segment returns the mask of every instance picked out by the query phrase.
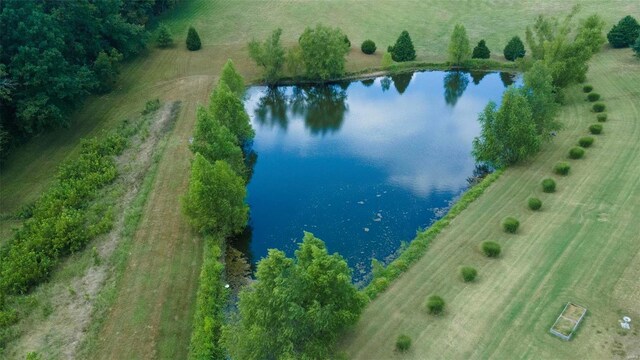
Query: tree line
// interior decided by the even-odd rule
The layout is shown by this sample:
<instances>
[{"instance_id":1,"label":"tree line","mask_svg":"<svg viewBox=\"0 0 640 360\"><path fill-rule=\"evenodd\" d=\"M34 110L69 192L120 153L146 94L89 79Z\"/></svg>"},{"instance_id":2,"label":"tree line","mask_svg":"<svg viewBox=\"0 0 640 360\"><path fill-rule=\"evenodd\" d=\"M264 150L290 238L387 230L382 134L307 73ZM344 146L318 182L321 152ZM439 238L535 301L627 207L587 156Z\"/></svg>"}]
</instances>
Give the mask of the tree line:
<instances>
[{"instance_id":1,"label":"tree line","mask_svg":"<svg viewBox=\"0 0 640 360\"><path fill-rule=\"evenodd\" d=\"M5 0L0 3L0 93L0 160L11 145L41 132L54 128L68 125L70 111L79 104L87 94L108 92L113 88L122 61L138 54L145 46L148 36L147 27L153 17L172 7L179 0L97 1L85 0L63 1L23 0Z\"/></svg>"}]
</instances>

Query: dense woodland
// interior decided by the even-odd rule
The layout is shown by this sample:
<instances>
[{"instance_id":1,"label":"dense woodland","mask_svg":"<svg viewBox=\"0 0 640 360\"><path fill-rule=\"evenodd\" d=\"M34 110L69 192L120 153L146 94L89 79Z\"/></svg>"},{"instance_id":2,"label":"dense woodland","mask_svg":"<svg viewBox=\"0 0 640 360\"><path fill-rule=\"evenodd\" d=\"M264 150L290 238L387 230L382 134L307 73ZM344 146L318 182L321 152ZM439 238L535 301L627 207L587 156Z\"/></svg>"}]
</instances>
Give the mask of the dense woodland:
<instances>
[{"instance_id":1,"label":"dense woodland","mask_svg":"<svg viewBox=\"0 0 640 360\"><path fill-rule=\"evenodd\" d=\"M86 95L93 93L104 93L111 90L117 77L120 62L134 56L144 49L149 35L147 29L153 17L172 7L179 0L103 0L97 1L85 0L63 1L33 0L5 0L0 3L0 128L0 160L9 147L34 135L50 129L68 125L70 111L80 103Z\"/></svg>"}]
</instances>

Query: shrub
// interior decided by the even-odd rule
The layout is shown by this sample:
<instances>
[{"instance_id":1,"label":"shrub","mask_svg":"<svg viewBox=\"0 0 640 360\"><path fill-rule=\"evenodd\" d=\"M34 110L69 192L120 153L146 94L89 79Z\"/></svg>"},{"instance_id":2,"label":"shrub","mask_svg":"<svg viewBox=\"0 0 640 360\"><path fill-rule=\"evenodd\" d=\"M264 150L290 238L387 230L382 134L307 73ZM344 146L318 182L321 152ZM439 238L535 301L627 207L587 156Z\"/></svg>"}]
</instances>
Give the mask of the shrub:
<instances>
[{"instance_id":1,"label":"shrub","mask_svg":"<svg viewBox=\"0 0 640 360\"><path fill-rule=\"evenodd\" d=\"M473 50L472 57L474 59L486 59L490 58L490 51L486 45L485 40L480 40L477 45Z\"/></svg>"},{"instance_id":2,"label":"shrub","mask_svg":"<svg viewBox=\"0 0 640 360\"><path fill-rule=\"evenodd\" d=\"M603 126L600 124L593 124L589 126L589 130L591 133L592 134L601 134L603 130Z\"/></svg>"},{"instance_id":3,"label":"shrub","mask_svg":"<svg viewBox=\"0 0 640 360\"><path fill-rule=\"evenodd\" d=\"M542 183L543 192L548 193L552 193L556 191L556 181L550 178L547 178L543 180Z\"/></svg>"},{"instance_id":4,"label":"shrub","mask_svg":"<svg viewBox=\"0 0 640 360\"><path fill-rule=\"evenodd\" d=\"M579 159L583 157L585 153L585 152L584 148L577 146L579 147L574 147L570 149L569 154L569 158L574 159Z\"/></svg>"},{"instance_id":5,"label":"shrub","mask_svg":"<svg viewBox=\"0 0 640 360\"><path fill-rule=\"evenodd\" d=\"M393 61L400 62L410 61L415 60L416 56L414 47L411 39L409 34L405 29L398 38L394 46L390 46L387 52L391 53Z\"/></svg>"},{"instance_id":6,"label":"shrub","mask_svg":"<svg viewBox=\"0 0 640 360\"><path fill-rule=\"evenodd\" d=\"M504 49L503 53L506 59L510 61L514 61L518 58L524 57L526 52L524 45L518 36L514 36L509 42Z\"/></svg>"},{"instance_id":7,"label":"shrub","mask_svg":"<svg viewBox=\"0 0 640 360\"><path fill-rule=\"evenodd\" d=\"M603 112L606 108L605 104L600 102L596 103L592 106L593 111L597 113Z\"/></svg>"},{"instance_id":8,"label":"shrub","mask_svg":"<svg viewBox=\"0 0 640 360\"><path fill-rule=\"evenodd\" d=\"M145 103L145 107L143 111L142 110L142 115L146 115L154 112L159 109L161 105L160 101L157 97L156 99L150 100Z\"/></svg>"},{"instance_id":9,"label":"shrub","mask_svg":"<svg viewBox=\"0 0 640 360\"><path fill-rule=\"evenodd\" d=\"M528 199L528 206L530 209L535 211L540 209L542 205L542 201L540 199L532 197Z\"/></svg>"},{"instance_id":10,"label":"shrub","mask_svg":"<svg viewBox=\"0 0 640 360\"><path fill-rule=\"evenodd\" d=\"M568 175L568 174L570 170L570 164L566 162L559 162L555 164L554 169L554 173L555 173L559 175Z\"/></svg>"},{"instance_id":11,"label":"shrub","mask_svg":"<svg viewBox=\"0 0 640 360\"><path fill-rule=\"evenodd\" d=\"M161 24L159 28L159 30L156 41L158 46L159 47L164 48L168 47L172 45L173 41L172 35L169 29L165 24Z\"/></svg>"},{"instance_id":12,"label":"shrub","mask_svg":"<svg viewBox=\"0 0 640 360\"><path fill-rule=\"evenodd\" d=\"M377 48L375 42L374 42L371 40L366 40L362 43L361 48L362 52L366 54L374 54Z\"/></svg>"},{"instance_id":13,"label":"shrub","mask_svg":"<svg viewBox=\"0 0 640 360\"><path fill-rule=\"evenodd\" d=\"M199 36L197 32L194 27L189 27L186 42L187 49L191 51L196 51L200 49L201 49L201 41Z\"/></svg>"},{"instance_id":14,"label":"shrub","mask_svg":"<svg viewBox=\"0 0 640 360\"><path fill-rule=\"evenodd\" d=\"M590 147L593 143L595 138L588 136L586 137L581 137L578 142L579 146L586 148Z\"/></svg>"},{"instance_id":15,"label":"shrub","mask_svg":"<svg viewBox=\"0 0 640 360\"><path fill-rule=\"evenodd\" d=\"M593 86L591 85L584 85L583 88L583 92L588 93L589 93L593 90Z\"/></svg>"},{"instance_id":16,"label":"shrub","mask_svg":"<svg viewBox=\"0 0 640 360\"><path fill-rule=\"evenodd\" d=\"M427 309L430 314L435 315L441 314L444 310L445 305L445 301L440 296L436 295L432 295L427 299L426 303L426 307Z\"/></svg>"},{"instance_id":17,"label":"shrub","mask_svg":"<svg viewBox=\"0 0 640 360\"><path fill-rule=\"evenodd\" d=\"M399 336L398 337L396 343L396 348L398 351L403 352L407 351L411 346L411 338L408 336L403 334Z\"/></svg>"},{"instance_id":18,"label":"shrub","mask_svg":"<svg viewBox=\"0 0 640 360\"><path fill-rule=\"evenodd\" d=\"M502 225L505 232L512 233L516 233L520 223L519 222L516 218L512 217L509 217L505 218Z\"/></svg>"},{"instance_id":19,"label":"shrub","mask_svg":"<svg viewBox=\"0 0 640 360\"><path fill-rule=\"evenodd\" d=\"M482 243L482 250L484 254L488 257L492 258L496 258L500 255L501 251L501 248L499 244L495 242L491 241L486 241Z\"/></svg>"},{"instance_id":20,"label":"shrub","mask_svg":"<svg viewBox=\"0 0 640 360\"><path fill-rule=\"evenodd\" d=\"M605 113L601 113L597 114L597 121L600 122L605 122L607 119L607 114Z\"/></svg>"},{"instance_id":21,"label":"shrub","mask_svg":"<svg viewBox=\"0 0 640 360\"><path fill-rule=\"evenodd\" d=\"M471 267L462 267L461 270L461 274L464 281L465 282L473 282L477 276L477 271L475 268Z\"/></svg>"},{"instance_id":22,"label":"shrub","mask_svg":"<svg viewBox=\"0 0 640 360\"><path fill-rule=\"evenodd\" d=\"M600 94L593 92L591 94L590 92L587 96L588 101L593 102L594 102L600 99Z\"/></svg>"}]
</instances>

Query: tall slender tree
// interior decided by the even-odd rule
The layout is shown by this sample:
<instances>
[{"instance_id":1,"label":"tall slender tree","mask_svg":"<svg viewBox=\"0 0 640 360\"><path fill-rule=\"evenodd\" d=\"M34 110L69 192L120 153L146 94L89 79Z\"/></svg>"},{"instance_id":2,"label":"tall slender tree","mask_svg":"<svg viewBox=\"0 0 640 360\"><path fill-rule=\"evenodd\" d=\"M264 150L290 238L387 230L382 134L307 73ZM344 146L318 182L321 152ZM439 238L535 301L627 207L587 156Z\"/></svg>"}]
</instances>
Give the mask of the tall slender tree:
<instances>
[{"instance_id":1,"label":"tall slender tree","mask_svg":"<svg viewBox=\"0 0 640 360\"><path fill-rule=\"evenodd\" d=\"M198 33L197 32L194 27L189 27L187 36L186 41L186 46L188 50L192 51L196 51L200 49L201 49L201 40Z\"/></svg>"},{"instance_id":2,"label":"tall slender tree","mask_svg":"<svg viewBox=\"0 0 640 360\"><path fill-rule=\"evenodd\" d=\"M456 24L454 28L450 41L448 50L449 54L449 61L455 65L459 65L470 58L471 54L471 49L469 40L464 26L460 24Z\"/></svg>"}]
</instances>

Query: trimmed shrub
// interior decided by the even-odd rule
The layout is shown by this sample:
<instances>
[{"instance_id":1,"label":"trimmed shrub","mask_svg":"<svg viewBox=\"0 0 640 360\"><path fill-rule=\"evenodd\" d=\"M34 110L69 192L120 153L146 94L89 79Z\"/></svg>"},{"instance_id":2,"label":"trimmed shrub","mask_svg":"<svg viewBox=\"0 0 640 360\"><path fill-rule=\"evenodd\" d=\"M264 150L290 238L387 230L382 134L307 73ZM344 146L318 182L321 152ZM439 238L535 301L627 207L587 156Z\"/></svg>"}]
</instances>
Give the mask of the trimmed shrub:
<instances>
[{"instance_id":1,"label":"trimmed shrub","mask_svg":"<svg viewBox=\"0 0 640 360\"><path fill-rule=\"evenodd\" d=\"M583 157L585 153L585 152L584 148L580 147L574 147L570 149L569 154L569 158L574 159L579 159Z\"/></svg>"},{"instance_id":2,"label":"trimmed shrub","mask_svg":"<svg viewBox=\"0 0 640 360\"><path fill-rule=\"evenodd\" d=\"M600 102L596 103L592 106L593 111L597 113L603 112L606 108L605 104Z\"/></svg>"},{"instance_id":3,"label":"trimmed shrub","mask_svg":"<svg viewBox=\"0 0 640 360\"><path fill-rule=\"evenodd\" d=\"M583 88L583 92L588 93L589 93L593 90L593 86L591 85L584 85Z\"/></svg>"},{"instance_id":4,"label":"trimmed shrub","mask_svg":"<svg viewBox=\"0 0 640 360\"><path fill-rule=\"evenodd\" d=\"M542 184L543 192L548 193L552 193L556 191L556 181L550 178L547 178L543 180L541 184Z\"/></svg>"},{"instance_id":5,"label":"trimmed shrub","mask_svg":"<svg viewBox=\"0 0 640 360\"><path fill-rule=\"evenodd\" d=\"M415 50L409 33L406 30L401 33L396 42L394 46L388 46L388 52L391 53L393 61L398 62L402 62L415 60L416 56Z\"/></svg>"},{"instance_id":6,"label":"trimmed shrub","mask_svg":"<svg viewBox=\"0 0 640 360\"><path fill-rule=\"evenodd\" d=\"M187 49L191 51L196 51L200 49L201 49L201 41L199 36L197 32L194 27L189 27L186 42Z\"/></svg>"},{"instance_id":7,"label":"trimmed shrub","mask_svg":"<svg viewBox=\"0 0 640 360\"><path fill-rule=\"evenodd\" d=\"M464 281L465 282L473 282L477 276L477 271L475 268L471 267L462 267L461 270L461 274Z\"/></svg>"},{"instance_id":8,"label":"trimmed shrub","mask_svg":"<svg viewBox=\"0 0 640 360\"><path fill-rule=\"evenodd\" d=\"M598 135L596 134L601 134L603 130L603 126L600 124L593 124L589 126L589 131L593 134Z\"/></svg>"},{"instance_id":9,"label":"trimmed shrub","mask_svg":"<svg viewBox=\"0 0 640 360\"><path fill-rule=\"evenodd\" d=\"M591 94L590 92L587 96L588 101L593 102L594 102L600 99L600 94L593 92Z\"/></svg>"},{"instance_id":10,"label":"trimmed shrub","mask_svg":"<svg viewBox=\"0 0 640 360\"><path fill-rule=\"evenodd\" d=\"M528 207L532 210L536 211L540 209L542 205L542 201L540 199L532 197L528 199Z\"/></svg>"},{"instance_id":11,"label":"trimmed shrub","mask_svg":"<svg viewBox=\"0 0 640 360\"><path fill-rule=\"evenodd\" d=\"M604 122L606 121L608 116L607 115L606 113L600 113L598 114L597 115L597 121L600 122Z\"/></svg>"},{"instance_id":12,"label":"trimmed shrub","mask_svg":"<svg viewBox=\"0 0 640 360\"><path fill-rule=\"evenodd\" d=\"M435 315L441 314L444 310L445 305L445 301L440 296L436 295L431 295L427 300L425 305L427 309L430 314Z\"/></svg>"},{"instance_id":13,"label":"trimmed shrub","mask_svg":"<svg viewBox=\"0 0 640 360\"><path fill-rule=\"evenodd\" d=\"M396 343L396 348L398 351L403 352L407 351L411 346L411 338L408 336L403 334L399 336L398 337Z\"/></svg>"},{"instance_id":14,"label":"trimmed shrub","mask_svg":"<svg viewBox=\"0 0 640 360\"><path fill-rule=\"evenodd\" d=\"M490 51L486 45L486 44L485 40L480 40L476 46L473 50L472 55L472 59L489 59L490 57Z\"/></svg>"},{"instance_id":15,"label":"trimmed shrub","mask_svg":"<svg viewBox=\"0 0 640 360\"><path fill-rule=\"evenodd\" d=\"M559 162L555 164L554 169L554 173L559 174L557 175L562 175L564 176L569 174L570 168L571 167L569 163L565 162Z\"/></svg>"},{"instance_id":16,"label":"trimmed shrub","mask_svg":"<svg viewBox=\"0 0 640 360\"><path fill-rule=\"evenodd\" d=\"M505 232L514 234L515 233L516 233L518 228L519 228L520 223L519 222L516 218L512 217L508 217L506 218L505 218L502 224Z\"/></svg>"},{"instance_id":17,"label":"trimmed shrub","mask_svg":"<svg viewBox=\"0 0 640 360\"><path fill-rule=\"evenodd\" d=\"M526 52L524 45L518 36L514 36L509 42L504 49L503 53L506 59L510 61L514 61L518 58L524 57Z\"/></svg>"},{"instance_id":18,"label":"trimmed shrub","mask_svg":"<svg viewBox=\"0 0 640 360\"><path fill-rule=\"evenodd\" d=\"M498 243L491 241L486 241L482 243L482 250L484 254L488 257L492 258L496 258L500 255L501 251L501 247Z\"/></svg>"},{"instance_id":19,"label":"trimmed shrub","mask_svg":"<svg viewBox=\"0 0 640 360\"><path fill-rule=\"evenodd\" d=\"M377 48L375 42L374 42L371 40L366 40L362 43L361 48L362 52L369 55L375 53L375 52Z\"/></svg>"},{"instance_id":20,"label":"trimmed shrub","mask_svg":"<svg viewBox=\"0 0 640 360\"><path fill-rule=\"evenodd\" d=\"M588 136L586 137L581 137L578 142L579 146L586 148L590 147L593 143L595 138Z\"/></svg>"}]
</instances>

